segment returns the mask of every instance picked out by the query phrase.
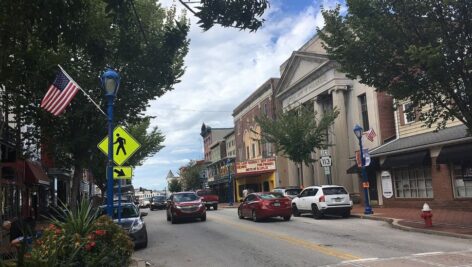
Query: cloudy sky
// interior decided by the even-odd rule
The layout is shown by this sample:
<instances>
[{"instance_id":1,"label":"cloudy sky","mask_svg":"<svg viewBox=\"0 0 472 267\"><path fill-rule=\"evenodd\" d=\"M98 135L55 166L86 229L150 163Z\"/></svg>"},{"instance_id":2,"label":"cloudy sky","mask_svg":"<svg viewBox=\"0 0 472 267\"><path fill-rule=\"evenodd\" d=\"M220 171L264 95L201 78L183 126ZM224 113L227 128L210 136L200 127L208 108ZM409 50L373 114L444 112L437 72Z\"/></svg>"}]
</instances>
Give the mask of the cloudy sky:
<instances>
[{"instance_id":1,"label":"cloudy sky","mask_svg":"<svg viewBox=\"0 0 472 267\"><path fill-rule=\"evenodd\" d=\"M263 27L256 32L242 31L235 29L216 26L204 33L196 24L196 19L190 15L191 24L189 52L185 60L186 71L182 78L182 82L176 85L174 90L152 103L146 114L157 117L151 123L156 126L166 135L165 148L154 156L146 160L142 166L136 168L133 184L137 187L160 190L167 186L165 178L169 170L178 175L178 168L193 159L203 159L203 142L199 133L203 122L212 127L233 127L232 110L270 77L280 77L279 66L291 55L292 51L299 49L305 42L314 36L317 26L323 26L324 21L320 12L320 7L333 8L337 0L270 0L271 7L264 15L266 21ZM165 0L163 6L170 6L173 0ZM177 8L182 7L176 2Z\"/></svg>"}]
</instances>

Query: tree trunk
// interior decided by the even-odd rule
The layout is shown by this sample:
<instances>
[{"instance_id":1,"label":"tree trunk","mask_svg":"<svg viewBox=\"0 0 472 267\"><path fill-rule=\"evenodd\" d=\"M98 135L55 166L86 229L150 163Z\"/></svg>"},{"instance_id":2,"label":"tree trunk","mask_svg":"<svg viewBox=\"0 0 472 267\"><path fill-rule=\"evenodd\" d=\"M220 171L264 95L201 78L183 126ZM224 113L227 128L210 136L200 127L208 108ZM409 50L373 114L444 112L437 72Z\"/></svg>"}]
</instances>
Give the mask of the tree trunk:
<instances>
[{"instance_id":1,"label":"tree trunk","mask_svg":"<svg viewBox=\"0 0 472 267\"><path fill-rule=\"evenodd\" d=\"M82 166L77 164L78 165L74 165L74 173L72 183L71 196L71 200L69 204L70 204L71 210L75 211L80 200L79 198L80 196L79 192L80 190L80 183L82 179L82 176L83 170Z\"/></svg>"},{"instance_id":2,"label":"tree trunk","mask_svg":"<svg viewBox=\"0 0 472 267\"><path fill-rule=\"evenodd\" d=\"M303 162L302 162L300 163L299 164L300 168L299 171L300 169L299 174L299 185L302 187L304 187L303 180L304 179L303 174Z\"/></svg>"}]
</instances>

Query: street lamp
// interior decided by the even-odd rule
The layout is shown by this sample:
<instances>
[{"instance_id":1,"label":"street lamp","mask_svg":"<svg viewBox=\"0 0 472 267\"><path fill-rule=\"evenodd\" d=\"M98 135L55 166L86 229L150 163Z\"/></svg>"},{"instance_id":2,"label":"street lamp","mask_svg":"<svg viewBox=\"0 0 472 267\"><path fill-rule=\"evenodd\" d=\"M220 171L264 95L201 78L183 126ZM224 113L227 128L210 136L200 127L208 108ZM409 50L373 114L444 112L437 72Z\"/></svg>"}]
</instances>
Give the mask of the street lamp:
<instances>
[{"instance_id":1,"label":"street lamp","mask_svg":"<svg viewBox=\"0 0 472 267\"><path fill-rule=\"evenodd\" d=\"M110 218L113 218L113 165L114 167L113 158L113 111L114 99L118 90L120 82L120 78L119 74L115 71L111 69L107 69L101 77L101 85L105 91L105 95L107 99L107 106L108 128L108 153L107 176L107 213Z\"/></svg>"},{"instance_id":2,"label":"street lamp","mask_svg":"<svg viewBox=\"0 0 472 267\"><path fill-rule=\"evenodd\" d=\"M228 206L233 206L232 186L231 171L230 166L231 160L229 157L226 162L227 163L228 173Z\"/></svg>"},{"instance_id":3,"label":"street lamp","mask_svg":"<svg viewBox=\"0 0 472 267\"><path fill-rule=\"evenodd\" d=\"M369 185L368 184L368 179L367 174L365 168L365 161L363 153L362 137L363 133L363 129L360 125L356 124L353 130L359 142L360 152L361 163L362 175L363 184L364 196L365 207L364 214L373 214L373 211L370 205L368 189Z\"/></svg>"}]
</instances>

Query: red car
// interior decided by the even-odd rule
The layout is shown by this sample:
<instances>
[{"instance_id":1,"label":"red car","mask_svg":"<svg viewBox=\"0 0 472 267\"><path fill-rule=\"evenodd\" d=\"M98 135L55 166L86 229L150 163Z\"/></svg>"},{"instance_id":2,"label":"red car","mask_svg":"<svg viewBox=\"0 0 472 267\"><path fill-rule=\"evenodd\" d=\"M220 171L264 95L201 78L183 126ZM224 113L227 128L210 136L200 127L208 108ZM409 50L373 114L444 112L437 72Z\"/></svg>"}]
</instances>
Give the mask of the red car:
<instances>
[{"instance_id":1,"label":"red car","mask_svg":"<svg viewBox=\"0 0 472 267\"><path fill-rule=\"evenodd\" d=\"M290 199L277 192L261 192L257 193L252 193L247 196L241 204L238 209L238 215L240 219L247 217L252 218L253 221L257 221L271 217L276 217L281 216L286 221L290 220L292 214L291 205Z\"/></svg>"},{"instance_id":2,"label":"red car","mask_svg":"<svg viewBox=\"0 0 472 267\"><path fill-rule=\"evenodd\" d=\"M167 221L170 221L174 224L177 220L185 218L199 218L203 221L206 221L206 209L205 205L201 201L200 197L193 192L179 192L171 195L168 201L167 210Z\"/></svg>"},{"instance_id":3,"label":"red car","mask_svg":"<svg viewBox=\"0 0 472 267\"><path fill-rule=\"evenodd\" d=\"M218 208L219 197L216 194L209 190L198 190L197 189L196 194L201 197L203 203L204 203L208 210L209 210L212 206L214 210L217 210Z\"/></svg>"}]
</instances>

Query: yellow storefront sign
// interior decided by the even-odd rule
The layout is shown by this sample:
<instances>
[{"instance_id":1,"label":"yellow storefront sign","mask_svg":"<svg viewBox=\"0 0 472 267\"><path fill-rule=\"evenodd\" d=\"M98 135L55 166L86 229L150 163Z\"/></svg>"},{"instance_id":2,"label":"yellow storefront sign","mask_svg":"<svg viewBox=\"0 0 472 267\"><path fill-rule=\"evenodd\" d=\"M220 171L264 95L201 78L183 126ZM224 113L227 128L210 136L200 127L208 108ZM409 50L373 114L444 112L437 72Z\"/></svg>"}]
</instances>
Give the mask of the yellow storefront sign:
<instances>
[{"instance_id":1,"label":"yellow storefront sign","mask_svg":"<svg viewBox=\"0 0 472 267\"><path fill-rule=\"evenodd\" d=\"M140 147L140 143L133 137L121 126L117 126L113 132L113 159L116 164L120 166L124 164ZM98 148L106 155L108 155L108 135L98 144Z\"/></svg>"}]
</instances>

